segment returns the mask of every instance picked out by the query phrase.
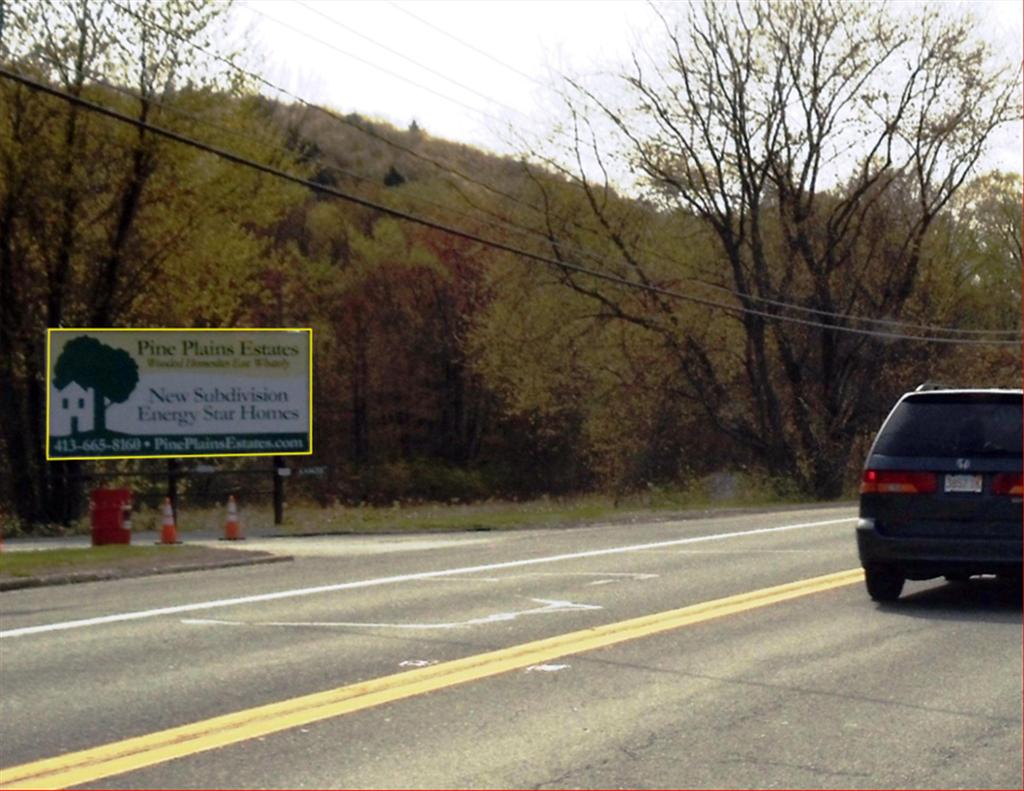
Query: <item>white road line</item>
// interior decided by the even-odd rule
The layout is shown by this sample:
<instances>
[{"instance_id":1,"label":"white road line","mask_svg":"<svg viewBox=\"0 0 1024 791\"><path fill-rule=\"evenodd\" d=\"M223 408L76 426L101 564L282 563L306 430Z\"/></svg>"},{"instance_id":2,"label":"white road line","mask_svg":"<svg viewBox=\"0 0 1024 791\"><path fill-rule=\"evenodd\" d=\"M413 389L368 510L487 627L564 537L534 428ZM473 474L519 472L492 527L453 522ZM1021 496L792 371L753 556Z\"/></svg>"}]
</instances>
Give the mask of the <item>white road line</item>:
<instances>
[{"instance_id":1,"label":"white road line","mask_svg":"<svg viewBox=\"0 0 1024 791\"><path fill-rule=\"evenodd\" d=\"M483 582L494 583L522 579L530 579L540 577L556 577L561 578L577 576L592 577L605 577L626 578L637 581L659 578L659 574L647 573L619 572L541 572L537 571L518 574L511 574L500 577L484 577L480 576L468 577L454 577L436 578L429 581L436 582L448 582L452 581L465 582ZM603 580L601 584L612 581L614 580Z\"/></svg>"},{"instance_id":2,"label":"white road line","mask_svg":"<svg viewBox=\"0 0 1024 791\"><path fill-rule=\"evenodd\" d=\"M658 578L660 574L650 573L624 572L578 572L568 571L566 572L530 572L522 574L515 574L493 579L502 580L523 579L541 577L556 577L561 578L577 576L590 577L609 577L628 578L634 580L645 580Z\"/></svg>"},{"instance_id":3,"label":"white road line","mask_svg":"<svg viewBox=\"0 0 1024 791\"><path fill-rule=\"evenodd\" d=\"M568 664L540 664L530 666L525 669L525 673L536 672L557 672L565 669L569 669L572 666Z\"/></svg>"},{"instance_id":4,"label":"white road line","mask_svg":"<svg viewBox=\"0 0 1024 791\"><path fill-rule=\"evenodd\" d=\"M453 629L516 620L519 616L558 613L583 610L602 610L602 606L582 604L558 600L530 599L545 606L527 610L495 613L485 616L457 622L422 623L330 622L316 621L253 621L210 619L182 619L181 623L192 625L214 625L270 627L294 627L400 629L421 630L444 629Z\"/></svg>"},{"instance_id":5,"label":"white road line","mask_svg":"<svg viewBox=\"0 0 1024 791\"><path fill-rule=\"evenodd\" d=\"M708 555L713 554L741 554L745 555L758 554L806 554L819 553L828 551L827 549L815 548L802 548L786 549L753 548L749 549L692 549L677 550L675 554L699 555L704 554Z\"/></svg>"},{"instance_id":6,"label":"white road line","mask_svg":"<svg viewBox=\"0 0 1024 791\"><path fill-rule=\"evenodd\" d=\"M632 545L459 568L409 574L281 591L115 614L0 631L0 640L31 635L193 612L237 605L270 601L421 580L551 563L679 546L689 544L768 534L833 525L856 521L856 517L836 519L670 540L645 544Z\"/></svg>"}]
</instances>

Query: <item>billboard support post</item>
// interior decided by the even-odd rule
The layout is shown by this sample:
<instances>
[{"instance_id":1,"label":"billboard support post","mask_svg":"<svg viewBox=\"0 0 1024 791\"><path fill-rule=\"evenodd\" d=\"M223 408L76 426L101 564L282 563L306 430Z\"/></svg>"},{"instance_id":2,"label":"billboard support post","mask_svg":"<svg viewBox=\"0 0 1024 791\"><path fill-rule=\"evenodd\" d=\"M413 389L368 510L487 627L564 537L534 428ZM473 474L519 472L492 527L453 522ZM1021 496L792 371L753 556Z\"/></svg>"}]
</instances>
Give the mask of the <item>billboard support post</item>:
<instances>
[{"instance_id":1,"label":"billboard support post","mask_svg":"<svg viewBox=\"0 0 1024 791\"><path fill-rule=\"evenodd\" d=\"M275 526L283 524L284 506L284 480L286 467L282 456L273 456L273 496L274 522Z\"/></svg>"},{"instance_id":2,"label":"billboard support post","mask_svg":"<svg viewBox=\"0 0 1024 791\"><path fill-rule=\"evenodd\" d=\"M167 484L168 482L167 496L170 502L173 520L174 525L178 525L177 496L177 460L173 458L167 458Z\"/></svg>"}]
</instances>

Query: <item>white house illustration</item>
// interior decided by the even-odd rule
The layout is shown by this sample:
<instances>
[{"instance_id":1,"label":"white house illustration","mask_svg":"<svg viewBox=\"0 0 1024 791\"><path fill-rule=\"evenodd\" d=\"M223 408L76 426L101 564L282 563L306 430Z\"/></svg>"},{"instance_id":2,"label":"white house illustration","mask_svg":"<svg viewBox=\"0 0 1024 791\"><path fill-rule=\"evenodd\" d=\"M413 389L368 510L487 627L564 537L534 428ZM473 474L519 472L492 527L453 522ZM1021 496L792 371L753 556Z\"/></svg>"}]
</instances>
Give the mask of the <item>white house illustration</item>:
<instances>
[{"instance_id":1,"label":"white house illustration","mask_svg":"<svg viewBox=\"0 0 1024 791\"><path fill-rule=\"evenodd\" d=\"M51 436L64 436L91 431L93 427L94 418L92 390L86 389L73 382L61 390L54 390L51 412Z\"/></svg>"}]
</instances>

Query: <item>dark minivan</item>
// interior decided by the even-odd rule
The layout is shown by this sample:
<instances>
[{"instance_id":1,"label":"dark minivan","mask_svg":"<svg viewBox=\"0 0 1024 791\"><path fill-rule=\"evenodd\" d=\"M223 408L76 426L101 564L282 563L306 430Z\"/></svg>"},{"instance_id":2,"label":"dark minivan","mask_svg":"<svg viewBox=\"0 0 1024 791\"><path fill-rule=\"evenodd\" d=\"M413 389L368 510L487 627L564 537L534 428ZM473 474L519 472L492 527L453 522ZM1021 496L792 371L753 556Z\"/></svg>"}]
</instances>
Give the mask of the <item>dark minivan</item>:
<instances>
[{"instance_id":1,"label":"dark minivan","mask_svg":"<svg viewBox=\"0 0 1024 791\"><path fill-rule=\"evenodd\" d=\"M989 389L921 389L903 396L885 420L869 452L862 477L857 542L869 595L876 601L896 601L906 580L944 576L950 580L963 580L975 574L993 574L1019 581L1022 565L1022 391Z\"/></svg>"}]
</instances>

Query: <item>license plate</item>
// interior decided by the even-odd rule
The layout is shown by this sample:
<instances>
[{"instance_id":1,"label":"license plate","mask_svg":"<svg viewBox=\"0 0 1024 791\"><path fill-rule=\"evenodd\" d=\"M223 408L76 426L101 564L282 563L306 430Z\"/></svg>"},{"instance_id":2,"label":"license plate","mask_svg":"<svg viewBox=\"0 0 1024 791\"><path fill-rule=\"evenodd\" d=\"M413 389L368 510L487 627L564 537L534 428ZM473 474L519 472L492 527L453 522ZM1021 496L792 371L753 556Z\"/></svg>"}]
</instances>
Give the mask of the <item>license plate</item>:
<instances>
[{"instance_id":1,"label":"license plate","mask_svg":"<svg viewBox=\"0 0 1024 791\"><path fill-rule=\"evenodd\" d=\"M982 475L957 474L945 475L945 492L978 493L982 491Z\"/></svg>"}]
</instances>

